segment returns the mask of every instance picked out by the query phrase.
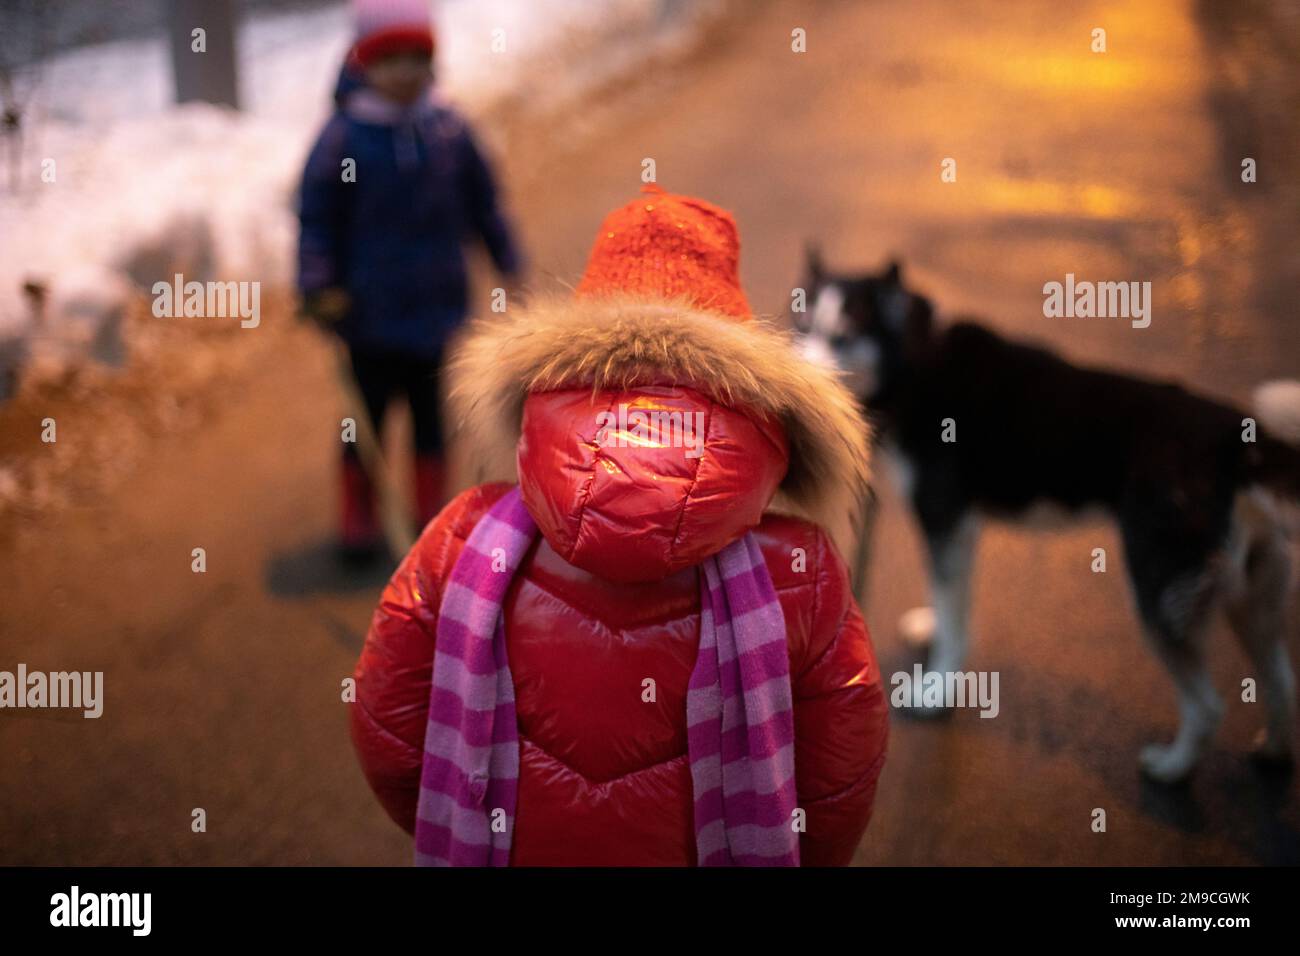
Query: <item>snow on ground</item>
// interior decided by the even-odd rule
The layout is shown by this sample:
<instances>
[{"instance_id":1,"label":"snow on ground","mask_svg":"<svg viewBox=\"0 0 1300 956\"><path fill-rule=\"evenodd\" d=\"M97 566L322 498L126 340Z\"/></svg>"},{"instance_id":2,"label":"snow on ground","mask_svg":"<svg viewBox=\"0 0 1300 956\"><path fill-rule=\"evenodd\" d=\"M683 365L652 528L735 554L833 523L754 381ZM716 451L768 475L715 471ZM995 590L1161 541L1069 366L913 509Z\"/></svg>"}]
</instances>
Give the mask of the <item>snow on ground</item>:
<instances>
[{"instance_id":1,"label":"snow on ground","mask_svg":"<svg viewBox=\"0 0 1300 956\"><path fill-rule=\"evenodd\" d=\"M173 105L168 50L163 36L83 48L57 56L45 64L27 122L22 183L17 190L0 185L0 366L26 348L26 340L96 341L96 331L74 330L78 323L115 322L128 280L140 291L180 270L189 279L257 280L274 287L290 283L296 230L292 197L307 149L331 107L330 95L351 35L346 5L254 18L240 25L238 44L242 113L201 104ZM434 9L439 36L439 79L443 94L474 116L507 96L525 109L554 110L688 39L713 6L665 0L441 0ZM49 287L43 329L37 329L23 283L36 279ZM41 181L42 161L54 159L54 183Z\"/></svg>"}]
</instances>

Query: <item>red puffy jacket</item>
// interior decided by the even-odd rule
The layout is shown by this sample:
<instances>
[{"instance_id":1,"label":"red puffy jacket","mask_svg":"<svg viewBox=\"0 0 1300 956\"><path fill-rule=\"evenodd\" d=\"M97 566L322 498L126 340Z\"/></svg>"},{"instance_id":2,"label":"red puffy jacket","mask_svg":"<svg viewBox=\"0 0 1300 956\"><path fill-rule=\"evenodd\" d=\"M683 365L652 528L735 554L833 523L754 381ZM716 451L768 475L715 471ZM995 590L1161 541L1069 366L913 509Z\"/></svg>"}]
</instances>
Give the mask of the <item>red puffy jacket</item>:
<instances>
[{"instance_id":1,"label":"red puffy jacket","mask_svg":"<svg viewBox=\"0 0 1300 956\"><path fill-rule=\"evenodd\" d=\"M513 865L692 865L696 864L684 701L699 639L700 587L696 565L751 529L756 534L785 614L794 705L796 784L806 823L800 853L804 865L848 864L867 824L888 736L886 698L864 622L853 600L844 563L820 526L766 510L780 487L789 505L831 520L847 506L865 463L865 432L855 405L830 377L794 357L783 335L756 322L732 323L715 313L642 300L567 304L531 309L524 319L482 323L466 343L454 373L462 420L481 468L508 477L513 456L524 502L542 533L511 584L503 609L521 745L520 784L511 855ZM461 493L426 529L383 593L357 667L358 697L352 711L354 740L366 777L389 815L409 832L414 829L439 604L445 583L471 529L510 485L497 481ZM627 428L633 412L660 413L661 431Z\"/></svg>"}]
</instances>

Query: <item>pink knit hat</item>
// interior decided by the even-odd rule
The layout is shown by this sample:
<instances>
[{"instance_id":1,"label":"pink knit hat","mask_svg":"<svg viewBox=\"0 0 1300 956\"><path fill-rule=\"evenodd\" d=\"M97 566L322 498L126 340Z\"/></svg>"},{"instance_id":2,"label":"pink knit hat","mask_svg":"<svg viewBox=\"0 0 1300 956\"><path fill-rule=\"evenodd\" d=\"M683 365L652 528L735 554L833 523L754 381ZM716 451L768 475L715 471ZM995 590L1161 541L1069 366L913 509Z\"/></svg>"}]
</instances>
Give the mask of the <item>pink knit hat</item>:
<instances>
[{"instance_id":1,"label":"pink knit hat","mask_svg":"<svg viewBox=\"0 0 1300 956\"><path fill-rule=\"evenodd\" d=\"M416 52L432 56L435 45L428 0L353 0L352 5L356 34L352 55L357 64L364 67L382 57L396 53Z\"/></svg>"}]
</instances>

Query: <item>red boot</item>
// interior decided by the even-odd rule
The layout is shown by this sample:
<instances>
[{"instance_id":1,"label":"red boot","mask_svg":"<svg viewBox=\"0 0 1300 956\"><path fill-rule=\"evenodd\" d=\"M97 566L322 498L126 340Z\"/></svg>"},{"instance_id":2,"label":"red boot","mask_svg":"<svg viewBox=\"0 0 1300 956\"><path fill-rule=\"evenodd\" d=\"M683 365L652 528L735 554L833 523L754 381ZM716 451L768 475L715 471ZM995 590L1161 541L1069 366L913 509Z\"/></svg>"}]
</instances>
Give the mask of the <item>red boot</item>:
<instances>
[{"instance_id":1,"label":"red boot","mask_svg":"<svg viewBox=\"0 0 1300 956\"><path fill-rule=\"evenodd\" d=\"M415 465L416 506L418 526L420 532L438 514L446 503L444 499L445 470L442 458L434 454L416 454Z\"/></svg>"},{"instance_id":2,"label":"red boot","mask_svg":"<svg viewBox=\"0 0 1300 956\"><path fill-rule=\"evenodd\" d=\"M350 557L363 557L373 555L379 548L382 538L376 515L372 485L359 459L346 455L343 459L342 475L341 545L344 555Z\"/></svg>"}]
</instances>

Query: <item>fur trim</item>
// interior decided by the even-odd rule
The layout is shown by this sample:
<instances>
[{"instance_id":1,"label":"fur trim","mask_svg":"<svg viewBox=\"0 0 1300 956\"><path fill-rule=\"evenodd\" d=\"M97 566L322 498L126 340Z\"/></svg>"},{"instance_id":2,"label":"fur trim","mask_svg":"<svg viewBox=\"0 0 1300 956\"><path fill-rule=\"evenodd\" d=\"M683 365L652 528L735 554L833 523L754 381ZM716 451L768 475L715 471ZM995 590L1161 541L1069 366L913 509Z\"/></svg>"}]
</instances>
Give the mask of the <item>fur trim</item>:
<instances>
[{"instance_id":1,"label":"fur trim","mask_svg":"<svg viewBox=\"0 0 1300 956\"><path fill-rule=\"evenodd\" d=\"M831 531L844 551L841 529L851 527L869 477L869 429L856 400L832 372L801 357L787 333L761 320L741 322L699 310L686 302L626 298L566 299L539 302L511 315L477 320L470 326L449 366L449 401L455 423L464 430L469 455L479 470L476 480L515 480L515 448L520 431L522 406L527 393L568 387L623 388L666 379L697 390L726 405L747 407L775 417L783 426L790 445L790 464L775 508L800 513Z\"/></svg>"}]
</instances>

